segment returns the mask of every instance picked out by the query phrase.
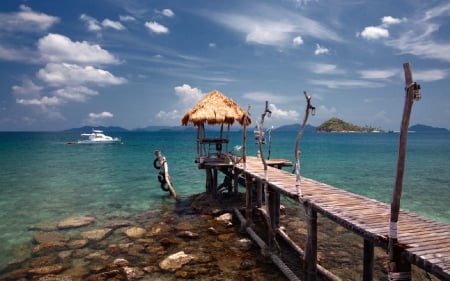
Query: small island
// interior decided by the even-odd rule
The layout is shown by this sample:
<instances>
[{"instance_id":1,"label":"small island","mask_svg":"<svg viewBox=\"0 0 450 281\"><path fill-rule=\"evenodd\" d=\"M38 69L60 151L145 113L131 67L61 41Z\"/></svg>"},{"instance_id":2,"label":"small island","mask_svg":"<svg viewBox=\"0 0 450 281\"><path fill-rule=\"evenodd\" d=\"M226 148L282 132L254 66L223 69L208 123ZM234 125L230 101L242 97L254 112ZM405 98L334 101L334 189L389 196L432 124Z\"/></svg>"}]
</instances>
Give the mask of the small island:
<instances>
[{"instance_id":1,"label":"small island","mask_svg":"<svg viewBox=\"0 0 450 281\"><path fill-rule=\"evenodd\" d=\"M365 127L355 125L351 123L347 122L335 117L332 118L326 121L317 127L316 128L316 132L343 132L347 133L356 132L383 132L385 131L381 129L368 126L363 126Z\"/></svg>"}]
</instances>

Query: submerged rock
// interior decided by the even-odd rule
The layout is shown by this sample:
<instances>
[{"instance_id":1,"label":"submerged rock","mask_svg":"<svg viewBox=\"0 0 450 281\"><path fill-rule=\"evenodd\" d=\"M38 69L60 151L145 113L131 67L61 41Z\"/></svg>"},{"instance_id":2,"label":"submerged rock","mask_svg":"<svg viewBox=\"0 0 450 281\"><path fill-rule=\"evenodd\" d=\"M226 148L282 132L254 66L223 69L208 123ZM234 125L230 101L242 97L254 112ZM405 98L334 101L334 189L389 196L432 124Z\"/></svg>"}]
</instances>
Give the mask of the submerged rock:
<instances>
[{"instance_id":1,"label":"submerged rock","mask_svg":"<svg viewBox=\"0 0 450 281\"><path fill-rule=\"evenodd\" d=\"M81 233L81 237L85 239L97 241L101 240L109 234L112 230L111 228L105 228L103 229L99 229L87 231Z\"/></svg>"},{"instance_id":2,"label":"submerged rock","mask_svg":"<svg viewBox=\"0 0 450 281\"><path fill-rule=\"evenodd\" d=\"M130 238L135 239L143 237L146 232L147 231L143 228L139 227L130 227L125 230L125 234Z\"/></svg>"},{"instance_id":3,"label":"submerged rock","mask_svg":"<svg viewBox=\"0 0 450 281\"><path fill-rule=\"evenodd\" d=\"M179 269L184 265L195 259L195 257L191 255L185 254L183 250L179 252L171 255L167 257L159 263L160 268L164 270L173 272Z\"/></svg>"},{"instance_id":4,"label":"submerged rock","mask_svg":"<svg viewBox=\"0 0 450 281\"><path fill-rule=\"evenodd\" d=\"M34 240L39 244L42 244L56 242L66 242L70 239L66 235L60 232L54 231L50 231L52 232L38 232L33 235Z\"/></svg>"},{"instance_id":5,"label":"submerged rock","mask_svg":"<svg viewBox=\"0 0 450 281\"><path fill-rule=\"evenodd\" d=\"M74 228L88 225L94 222L95 220L95 218L93 217L89 217L85 216L87 217L74 217L66 219L62 221L58 222L57 227L60 229Z\"/></svg>"}]
</instances>

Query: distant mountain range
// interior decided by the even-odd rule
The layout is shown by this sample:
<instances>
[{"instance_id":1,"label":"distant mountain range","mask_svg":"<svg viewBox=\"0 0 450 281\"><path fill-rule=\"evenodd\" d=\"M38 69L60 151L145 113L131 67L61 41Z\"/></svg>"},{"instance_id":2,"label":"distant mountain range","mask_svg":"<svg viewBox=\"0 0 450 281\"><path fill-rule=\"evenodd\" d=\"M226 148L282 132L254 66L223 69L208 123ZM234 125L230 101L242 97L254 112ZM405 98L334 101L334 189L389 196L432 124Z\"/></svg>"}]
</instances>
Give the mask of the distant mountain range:
<instances>
[{"instance_id":1,"label":"distant mountain range","mask_svg":"<svg viewBox=\"0 0 450 281\"><path fill-rule=\"evenodd\" d=\"M65 132L90 133L93 129L102 130L108 133L127 132L146 132L169 131L180 132L184 131L189 132L196 131L196 128L192 126L183 127L181 126L151 126L129 130L121 127L115 126L84 126L82 127L69 129L64 131ZM449 130L445 128L439 128L425 125L421 124L417 124L409 127L409 131L422 132L448 132ZM277 132L298 132L300 129L300 124L293 124L289 125L285 125L272 129ZM317 128L314 126L308 124L305 128L305 132L315 132ZM215 126L207 129L215 130L219 130L221 126ZM242 128L239 127L233 128L232 127L232 131L238 131Z\"/></svg>"}]
</instances>

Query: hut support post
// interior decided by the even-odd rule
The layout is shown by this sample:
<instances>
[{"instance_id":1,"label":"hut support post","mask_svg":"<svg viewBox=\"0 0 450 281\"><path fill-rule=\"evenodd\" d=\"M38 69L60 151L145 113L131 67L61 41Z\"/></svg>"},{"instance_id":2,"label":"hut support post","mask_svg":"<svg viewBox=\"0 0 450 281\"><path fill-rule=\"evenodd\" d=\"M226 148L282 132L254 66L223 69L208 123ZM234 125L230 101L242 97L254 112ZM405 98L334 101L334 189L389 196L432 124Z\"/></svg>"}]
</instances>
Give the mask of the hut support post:
<instances>
[{"instance_id":1,"label":"hut support post","mask_svg":"<svg viewBox=\"0 0 450 281\"><path fill-rule=\"evenodd\" d=\"M413 82L411 69L409 63L403 65L405 74L406 94L401 126L399 144L397 168L396 178L394 190L392 195L389 231L389 242L388 246L389 256L389 269L388 280L411 280L411 264L403 258L402 250L397 243L398 236L397 232L398 228L398 222L400 207L400 201L402 192L402 188L405 164L406 152L408 129L413 102L420 99L420 86Z\"/></svg>"},{"instance_id":2,"label":"hut support post","mask_svg":"<svg viewBox=\"0 0 450 281\"><path fill-rule=\"evenodd\" d=\"M373 275L374 255L374 243L366 239L364 239L364 254L363 261L364 259L363 272L363 281L372 281L373 279Z\"/></svg>"},{"instance_id":3,"label":"hut support post","mask_svg":"<svg viewBox=\"0 0 450 281\"><path fill-rule=\"evenodd\" d=\"M315 281L317 274L317 216L317 212L313 209L311 205L307 204L305 207L307 224L307 236L304 265L305 278L303 279L310 281Z\"/></svg>"}]
</instances>

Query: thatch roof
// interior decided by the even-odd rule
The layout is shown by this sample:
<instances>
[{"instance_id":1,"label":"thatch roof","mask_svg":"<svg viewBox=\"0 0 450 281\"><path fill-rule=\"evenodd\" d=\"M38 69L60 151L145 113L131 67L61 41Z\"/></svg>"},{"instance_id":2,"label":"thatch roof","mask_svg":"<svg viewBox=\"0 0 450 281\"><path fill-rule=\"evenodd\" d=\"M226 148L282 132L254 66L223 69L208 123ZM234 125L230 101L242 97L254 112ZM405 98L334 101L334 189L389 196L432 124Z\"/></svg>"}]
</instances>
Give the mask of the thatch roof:
<instances>
[{"instance_id":1,"label":"thatch roof","mask_svg":"<svg viewBox=\"0 0 450 281\"><path fill-rule=\"evenodd\" d=\"M199 101L193 108L184 115L181 121L183 126L186 126L189 122L197 126L206 123L211 125L220 124L228 124L232 125L235 121L244 126L244 121L248 120L246 125L249 125L251 122L250 118L245 118L246 112L236 103L232 99L225 96L220 92L216 90L213 90Z\"/></svg>"}]
</instances>

